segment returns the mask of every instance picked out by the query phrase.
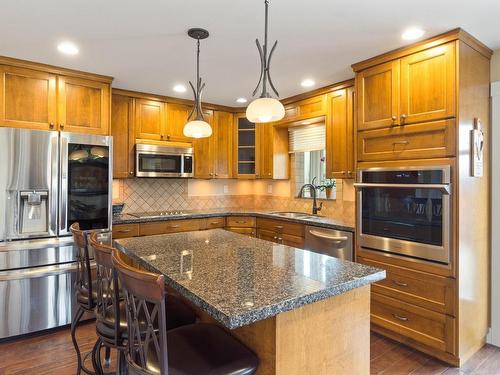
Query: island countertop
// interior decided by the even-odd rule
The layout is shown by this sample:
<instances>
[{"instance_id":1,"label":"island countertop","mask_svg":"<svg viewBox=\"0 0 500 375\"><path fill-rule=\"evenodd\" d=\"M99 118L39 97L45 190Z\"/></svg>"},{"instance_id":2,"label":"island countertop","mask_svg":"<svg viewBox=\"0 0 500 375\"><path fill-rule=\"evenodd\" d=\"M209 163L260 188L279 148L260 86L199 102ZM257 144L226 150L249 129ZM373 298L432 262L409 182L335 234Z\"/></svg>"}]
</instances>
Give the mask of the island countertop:
<instances>
[{"instance_id":1,"label":"island countertop","mask_svg":"<svg viewBox=\"0 0 500 375\"><path fill-rule=\"evenodd\" d=\"M168 285L230 330L246 325L358 288L385 278L385 271L320 254L274 243L234 233L220 229L121 239L114 241L115 246L150 271L163 274Z\"/></svg>"}]
</instances>

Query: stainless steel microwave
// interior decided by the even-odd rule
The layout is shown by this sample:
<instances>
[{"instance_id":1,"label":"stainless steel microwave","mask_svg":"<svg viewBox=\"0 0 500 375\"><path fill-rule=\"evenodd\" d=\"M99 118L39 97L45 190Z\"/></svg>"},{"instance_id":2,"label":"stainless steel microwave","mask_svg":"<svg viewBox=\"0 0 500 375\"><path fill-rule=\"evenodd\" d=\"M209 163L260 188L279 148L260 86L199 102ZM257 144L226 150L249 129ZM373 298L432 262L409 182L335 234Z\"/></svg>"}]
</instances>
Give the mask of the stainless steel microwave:
<instances>
[{"instance_id":1,"label":"stainless steel microwave","mask_svg":"<svg viewBox=\"0 0 500 375\"><path fill-rule=\"evenodd\" d=\"M143 177L186 178L193 177L193 169L194 165L193 154L193 149L188 147L175 147L146 144L136 144L136 177Z\"/></svg>"}]
</instances>

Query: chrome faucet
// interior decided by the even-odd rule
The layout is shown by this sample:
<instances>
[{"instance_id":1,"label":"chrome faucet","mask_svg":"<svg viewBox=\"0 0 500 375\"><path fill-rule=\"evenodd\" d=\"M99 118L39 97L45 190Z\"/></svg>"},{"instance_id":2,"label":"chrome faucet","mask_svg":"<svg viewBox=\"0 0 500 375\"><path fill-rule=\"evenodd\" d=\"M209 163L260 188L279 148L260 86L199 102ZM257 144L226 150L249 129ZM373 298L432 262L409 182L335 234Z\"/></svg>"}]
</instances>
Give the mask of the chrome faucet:
<instances>
[{"instance_id":1,"label":"chrome faucet","mask_svg":"<svg viewBox=\"0 0 500 375\"><path fill-rule=\"evenodd\" d=\"M313 199L312 215L317 215L319 211L321 211L323 204L321 201L319 206L317 206L317 196L316 192L318 187L311 183L307 183L309 184L304 184L301 188L299 194L298 193L298 198L303 198L303 192L305 188L309 188L311 192Z\"/></svg>"}]
</instances>

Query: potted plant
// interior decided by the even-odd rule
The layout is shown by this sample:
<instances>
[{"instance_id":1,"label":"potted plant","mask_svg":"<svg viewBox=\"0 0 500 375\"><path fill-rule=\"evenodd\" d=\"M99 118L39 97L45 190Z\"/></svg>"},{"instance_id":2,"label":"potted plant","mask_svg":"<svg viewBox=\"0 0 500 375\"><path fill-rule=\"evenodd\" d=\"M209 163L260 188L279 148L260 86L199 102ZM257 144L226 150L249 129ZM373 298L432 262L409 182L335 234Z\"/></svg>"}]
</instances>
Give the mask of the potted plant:
<instances>
[{"instance_id":1,"label":"potted plant","mask_svg":"<svg viewBox=\"0 0 500 375\"><path fill-rule=\"evenodd\" d=\"M322 181L320 186L319 187L320 190L324 190L326 194L326 198L329 199L335 199L334 189L336 186L336 180L334 179L326 179Z\"/></svg>"}]
</instances>

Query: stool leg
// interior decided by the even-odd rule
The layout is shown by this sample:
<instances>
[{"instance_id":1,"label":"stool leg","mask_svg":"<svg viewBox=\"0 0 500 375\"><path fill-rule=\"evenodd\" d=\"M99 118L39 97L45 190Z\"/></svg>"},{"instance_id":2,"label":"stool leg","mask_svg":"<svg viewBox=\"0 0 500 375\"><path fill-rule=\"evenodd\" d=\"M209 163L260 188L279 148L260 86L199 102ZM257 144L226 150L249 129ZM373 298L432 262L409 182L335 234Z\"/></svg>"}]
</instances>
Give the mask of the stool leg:
<instances>
[{"instance_id":1,"label":"stool leg","mask_svg":"<svg viewBox=\"0 0 500 375\"><path fill-rule=\"evenodd\" d=\"M97 375L101 375L104 373L101 361L101 349L103 345L101 340L99 338L99 344L96 351L96 357L95 355L96 363L96 373Z\"/></svg>"},{"instance_id":2,"label":"stool leg","mask_svg":"<svg viewBox=\"0 0 500 375\"><path fill-rule=\"evenodd\" d=\"M98 338L92 350L92 364L96 375L100 375L102 373L101 369L100 369L97 361L97 357L95 357L99 355L101 340Z\"/></svg>"},{"instance_id":3,"label":"stool leg","mask_svg":"<svg viewBox=\"0 0 500 375\"><path fill-rule=\"evenodd\" d=\"M84 310L79 306L77 310L76 310L72 320L71 327L71 334L72 340L77 356L77 370L76 374L79 375L81 374L82 366L82 360L81 355L76 338L76 330L77 326L80 321L81 317L83 316Z\"/></svg>"},{"instance_id":4,"label":"stool leg","mask_svg":"<svg viewBox=\"0 0 500 375\"><path fill-rule=\"evenodd\" d=\"M123 350L119 350L118 363L118 368L119 370L118 374L121 375L126 375L127 372L126 367L126 361L125 354Z\"/></svg>"},{"instance_id":5,"label":"stool leg","mask_svg":"<svg viewBox=\"0 0 500 375\"><path fill-rule=\"evenodd\" d=\"M111 364L111 352L110 347L105 346L105 361L104 366L107 368L109 368Z\"/></svg>"}]
</instances>

